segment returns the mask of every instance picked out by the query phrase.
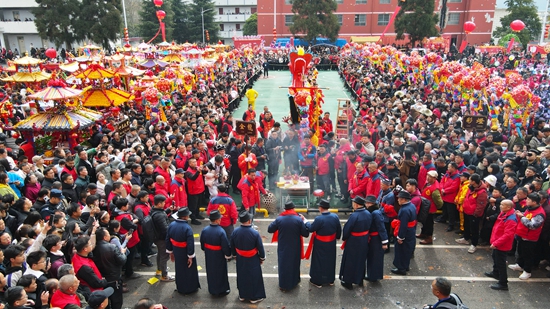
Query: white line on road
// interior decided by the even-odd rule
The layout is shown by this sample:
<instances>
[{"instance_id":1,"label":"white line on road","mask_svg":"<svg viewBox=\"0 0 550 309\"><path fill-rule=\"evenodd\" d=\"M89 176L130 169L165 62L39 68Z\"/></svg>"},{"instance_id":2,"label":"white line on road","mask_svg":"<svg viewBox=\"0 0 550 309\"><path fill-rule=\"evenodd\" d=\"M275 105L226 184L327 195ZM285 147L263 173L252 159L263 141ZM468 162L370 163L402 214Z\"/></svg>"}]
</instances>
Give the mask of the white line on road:
<instances>
[{"instance_id":1,"label":"white line on road","mask_svg":"<svg viewBox=\"0 0 550 309\"><path fill-rule=\"evenodd\" d=\"M383 280L398 280L421 281L430 281L434 280L438 276L393 276L385 275ZM483 282L497 282L495 279L486 277L445 277L451 281L460 281ZM531 278L527 280L521 280L518 278L508 278L508 282L515 282L538 283L543 283L550 282L550 278ZM278 274L269 274L263 273L263 278L278 278ZM145 276L155 276L155 272L135 272ZM198 273L200 277L206 277L205 270ZM228 277L234 278L238 275L235 273L228 273ZM304 279L308 279L311 277L309 275L305 275L301 274L300 278ZM338 279L337 275L334 279Z\"/></svg>"},{"instance_id":2,"label":"white line on road","mask_svg":"<svg viewBox=\"0 0 550 309\"><path fill-rule=\"evenodd\" d=\"M432 245L428 246L416 246L416 249L468 249L468 246L462 245ZM277 247L278 243L265 242L263 245L265 247ZM309 244L307 238L305 243L304 241L304 245L306 248ZM200 242L195 242L195 246L199 246L200 248ZM343 244L341 243L337 243L336 246L339 247ZM480 249L485 249L481 247L480 247L477 248ZM489 249L489 247L485 248Z\"/></svg>"}]
</instances>

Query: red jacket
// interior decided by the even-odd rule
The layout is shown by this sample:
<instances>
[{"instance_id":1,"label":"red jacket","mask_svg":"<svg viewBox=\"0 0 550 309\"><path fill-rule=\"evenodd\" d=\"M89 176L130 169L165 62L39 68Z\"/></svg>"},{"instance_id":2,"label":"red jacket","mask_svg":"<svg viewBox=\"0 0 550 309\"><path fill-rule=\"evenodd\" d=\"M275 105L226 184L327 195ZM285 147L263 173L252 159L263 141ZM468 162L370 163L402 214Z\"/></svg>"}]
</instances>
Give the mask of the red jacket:
<instances>
[{"instance_id":1,"label":"red jacket","mask_svg":"<svg viewBox=\"0 0 550 309\"><path fill-rule=\"evenodd\" d=\"M65 308L66 305L71 304L75 304L79 307L81 307L81 303L79 297L75 294L70 295L62 292L59 288L53 295L51 299L50 303L52 307Z\"/></svg>"},{"instance_id":2,"label":"red jacket","mask_svg":"<svg viewBox=\"0 0 550 309\"><path fill-rule=\"evenodd\" d=\"M128 248L132 248L140 243L140 240L138 231L137 229L133 231L132 236L128 242L127 246ZM127 218L128 220L133 221L133 216L128 213L119 213L114 219L122 223L123 218ZM127 229L123 227L123 223L120 226L120 234L122 235L127 233L128 231Z\"/></svg>"},{"instance_id":3,"label":"red jacket","mask_svg":"<svg viewBox=\"0 0 550 309\"><path fill-rule=\"evenodd\" d=\"M361 162L361 158L358 156L357 155L355 159L352 163L352 160L351 162L349 158L350 157L346 158L347 172L347 179L350 183L355 173L356 169L355 165L357 162Z\"/></svg>"},{"instance_id":4,"label":"red jacket","mask_svg":"<svg viewBox=\"0 0 550 309\"><path fill-rule=\"evenodd\" d=\"M195 195L203 193L205 191L205 187L204 178L202 177L202 173L200 170L189 167L185 173L185 177L187 180L187 188L188 192L186 192L190 195Z\"/></svg>"},{"instance_id":5,"label":"red jacket","mask_svg":"<svg viewBox=\"0 0 550 309\"><path fill-rule=\"evenodd\" d=\"M94 282L94 286L102 285L103 286L106 282L102 280L103 276L92 259L88 257L84 257L78 254L74 254L72 261L72 266L73 264L75 274L79 280L81 284L88 287L92 292L98 290L103 290L103 287L97 287L95 288L87 281L81 276L84 275L90 275L89 271L85 270L86 266L88 268L95 274ZM85 267L83 270L82 267ZM83 272L87 272L86 274Z\"/></svg>"},{"instance_id":6,"label":"red jacket","mask_svg":"<svg viewBox=\"0 0 550 309\"><path fill-rule=\"evenodd\" d=\"M154 173L155 173L162 176L165 180L165 187L166 191L169 191L170 185L172 179L171 178L170 172L162 169L160 166L157 166L154 171Z\"/></svg>"},{"instance_id":7,"label":"red jacket","mask_svg":"<svg viewBox=\"0 0 550 309\"><path fill-rule=\"evenodd\" d=\"M444 191L442 194L442 198L444 202L453 203L458 192L461 184L460 177L458 171L454 172L456 173L451 174L448 172L444 175L440 182L442 191Z\"/></svg>"},{"instance_id":8,"label":"red jacket","mask_svg":"<svg viewBox=\"0 0 550 309\"><path fill-rule=\"evenodd\" d=\"M524 213L524 217L520 218L516 229L515 234L525 240L534 242L538 242L543 227L546 215L543 207L539 206L533 209L528 207ZM542 220L540 224L536 224L534 221L534 218L540 215ZM528 220L530 222L524 222Z\"/></svg>"},{"instance_id":9,"label":"red jacket","mask_svg":"<svg viewBox=\"0 0 550 309\"><path fill-rule=\"evenodd\" d=\"M364 196L371 195L377 196L380 192L381 173L377 169L376 171L372 173L368 173L368 182L366 188L366 195Z\"/></svg>"},{"instance_id":10,"label":"red jacket","mask_svg":"<svg viewBox=\"0 0 550 309\"><path fill-rule=\"evenodd\" d=\"M65 165L62 170L61 175L68 173L72 175L73 177L73 179L75 182L78 176L77 175L76 168L68 169L67 165L66 167Z\"/></svg>"},{"instance_id":11,"label":"red jacket","mask_svg":"<svg viewBox=\"0 0 550 309\"><path fill-rule=\"evenodd\" d=\"M472 192L469 188L466 194L463 205L463 210L464 214L468 215L472 215L479 218L483 216L484 210L487 205L488 199L486 184L482 184Z\"/></svg>"},{"instance_id":12,"label":"red jacket","mask_svg":"<svg viewBox=\"0 0 550 309\"><path fill-rule=\"evenodd\" d=\"M335 161L334 164L335 168L337 169L341 168L342 164L343 163L347 161L346 154L347 151L351 150L351 147L349 143L345 145L338 149L334 160Z\"/></svg>"},{"instance_id":13,"label":"red jacket","mask_svg":"<svg viewBox=\"0 0 550 309\"><path fill-rule=\"evenodd\" d=\"M256 157L254 153L250 153L249 156L252 160L249 162L244 161L247 157L246 153L242 153L238 158L238 164L239 168L241 171L241 175L245 175L248 171L248 169L252 168L256 168L258 164L258 162Z\"/></svg>"},{"instance_id":14,"label":"red jacket","mask_svg":"<svg viewBox=\"0 0 550 309\"><path fill-rule=\"evenodd\" d=\"M434 201L432 197L432 193L438 190L440 190L440 185L438 181L436 180L433 184L428 186L428 184L425 185L422 190L421 195L430 201L430 206L429 213L433 213L432 214L437 212L437 206Z\"/></svg>"},{"instance_id":15,"label":"red jacket","mask_svg":"<svg viewBox=\"0 0 550 309\"><path fill-rule=\"evenodd\" d=\"M358 195L362 197L366 197L366 190L367 184L369 180L368 175L366 170L363 170L360 174L357 170L354 174L348 185L348 191L354 190L352 191L354 192L349 194L352 199L354 198Z\"/></svg>"},{"instance_id":16,"label":"red jacket","mask_svg":"<svg viewBox=\"0 0 550 309\"><path fill-rule=\"evenodd\" d=\"M207 215L209 215L211 211L218 210L222 216L220 226L225 227L232 225L236 223L238 219L238 214L235 202L228 194L219 192L217 196L211 199L208 205L207 210Z\"/></svg>"},{"instance_id":17,"label":"red jacket","mask_svg":"<svg viewBox=\"0 0 550 309\"><path fill-rule=\"evenodd\" d=\"M190 156L190 155L188 152L186 155L182 154L179 150L177 151L176 152L175 160L176 162L176 167L179 168L184 168L185 165Z\"/></svg>"},{"instance_id":18,"label":"red jacket","mask_svg":"<svg viewBox=\"0 0 550 309\"><path fill-rule=\"evenodd\" d=\"M175 205L178 209L182 207L188 207L187 194L185 187L185 179L183 178L179 178L175 177L170 186L170 194L174 196L173 199L175 201Z\"/></svg>"},{"instance_id":19,"label":"red jacket","mask_svg":"<svg viewBox=\"0 0 550 309\"><path fill-rule=\"evenodd\" d=\"M317 152L316 156L317 168L317 175L326 175L328 174L330 170L329 163L330 154L326 151L324 155L321 155L321 153Z\"/></svg>"},{"instance_id":20,"label":"red jacket","mask_svg":"<svg viewBox=\"0 0 550 309\"><path fill-rule=\"evenodd\" d=\"M502 251L510 251L512 248L514 237L515 232L518 222L517 217L515 214L515 209L512 209L505 213L501 212L498 216L492 230L490 244L494 246L497 250Z\"/></svg>"},{"instance_id":21,"label":"red jacket","mask_svg":"<svg viewBox=\"0 0 550 309\"><path fill-rule=\"evenodd\" d=\"M436 171L436 167L432 162L431 160L427 162L423 162L421 166L420 167L418 174L418 188L422 188L426 185L427 177L427 173L432 170Z\"/></svg>"},{"instance_id":22,"label":"red jacket","mask_svg":"<svg viewBox=\"0 0 550 309\"><path fill-rule=\"evenodd\" d=\"M166 191L165 187L159 186L155 183L155 195L161 195L165 197L166 199L164 209L165 209L171 206L172 202L172 200L169 195L167 189Z\"/></svg>"},{"instance_id":23,"label":"red jacket","mask_svg":"<svg viewBox=\"0 0 550 309\"><path fill-rule=\"evenodd\" d=\"M259 207L260 200L259 195L259 189L256 182L249 179L248 176L242 177L237 187L241 191L242 201L243 206L248 210L250 207L255 206Z\"/></svg>"}]
</instances>

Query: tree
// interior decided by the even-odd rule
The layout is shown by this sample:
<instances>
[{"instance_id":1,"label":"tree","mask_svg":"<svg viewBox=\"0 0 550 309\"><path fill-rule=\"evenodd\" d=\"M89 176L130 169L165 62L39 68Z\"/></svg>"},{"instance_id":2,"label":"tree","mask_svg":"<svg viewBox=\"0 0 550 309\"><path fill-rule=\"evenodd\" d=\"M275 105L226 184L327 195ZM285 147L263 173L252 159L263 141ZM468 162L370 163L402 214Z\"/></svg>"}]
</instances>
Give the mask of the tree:
<instances>
[{"instance_id":1,"label":"tree","mask_svg":"<svg viewBox=\"0 0 550 309\"><path fill-rule=\"evenodd\" d=\"M338 36L340 28L337 17L333 13L337 8L337 3L333 0L319 0L315 1L305 0L293 0L292 12L294 13L293 19L293 23L290 27L291 33L295 36L299 33L305 34L304 39L309 42L314 42L318 36L328 37L331 41L335 41Z\"/></svg>"},{"instance_id":2,"label":"tree","mask_svg":"<svg viewBox=\"0 0 550 309\"><path fill-rule=\"evenodd\" d=\"M82 38L77 37L76 33L78 26L75 22L75 18L80 15L79 0L36 0L38 6L32 9L32 12L34 16L34 22L37 28L39 35L42 39L46 39L54 43L57 49L58 48L65 43L67 50L71 50L71 46L74 42L82 40Z\"/></svg>"},{"instance_id":3,"label":"tree","mask_svg":"<svg viewBox=\"0 0 550 309\"><path fill-rule=\"evenodd\" d=\"M121 37L122 21L122 6L120 0L82 0L80 12L78 19L76 21L79 25L77 32L78 37L86 39L101 45L106 49L111 49L110 43Z\"/></svg>"},{"instance_id":4,"label":"tree","mask_svg":"<svg viewBox=\"0 0 550 309\"><path fill-rule=\"evenodd\" d=\"M255 13L251 15L246 21L243 28L243 35L257 35L258 26L257 19L257 13Z\"/></svg>"},{"instance_id":5,"label":"tree","mask_svg":"<svg viewBox=\"0 0 550 309\"><path fill-rule=\"evenodd\" d=\"M409 38L413 46L418 42L427 37L438 36L436 25L439 21L438 16L434 12L434 0L408 0L398 2L401 8L395 19L395 30L397 39L403 39L405 33L409 33Z\"/></svg>"},{"instance_id":6,"label":"tree","mask_svg":"<svg viewBox=\"0 0 550 309\"><path fill-rule=\"evenodd\" d=\"M156 13L158 10L162 10L167 14L163 20L165 24L165 29L166 37L167 41L170 41L172 37L173 25L173 12L171 8L171 1L164 1L162 7L158 8L155 6L152 0L143 0L142 7L140 13L140 23L138 27L140 36L147 42L152 39L156 36L152 43L158 43L162 42L162 35L159 31L160 25Z\"/></svg>"},{"instance_id":7,"label":"tree","mask_svg":"<svg viewBox=\"0 0 550 309\"><path fill-rule=\"evenodd\" d=\"M189 9L189 5L185 3L181 0L172 0L171 6L173 14L173 27L174 29L172 37L175 41L179 43L183 43L189 40L189 20L188 16Z\"/></svg>"},{"instance_id":8,"label":"tree","mask_svg":"<svg viewBox=\"0 0 550 309\"><path fill-rule=\"evenodd\" d=\"M203 38L202 27L202 23L201 12L204 12L204 29L209 31L210 42L217 42L219 39L218 33L219 31L219 26L214 20L215 13L215 9L213 1L209 0L193 0L193 2L190 6L189 17L189 22L188 26L189 30L189 42L202 42Z\"/></svg>"},{"instance_id":9,"label":"tree","mask_svg":"<svg viewBox=\"0 0 550 309\"><path fill-rule=\"evenodd\" d=\"M493 33L493 37L502 37L514 32L510 29L510 23L515 20L520 20L525 23L525 28L518 33L515 33L525 48L530 40L536 40L540 39L542 24L537 12L537 8L533 0L506 0L507 10L510 13L500 19L501 25Z\"/></svg>"},{"instance_id":10,"label":"tree","mask_svg":"<svg viewBox=\"0 0 550 309\"><path fill-rule=\"evenodd\" d=\"M129 36L134 37L138 36L139 32L140 14L139 14L141 9L143 0L124 0L125 2L126 13L128 26Z\"/></svg>"}]
</instances>

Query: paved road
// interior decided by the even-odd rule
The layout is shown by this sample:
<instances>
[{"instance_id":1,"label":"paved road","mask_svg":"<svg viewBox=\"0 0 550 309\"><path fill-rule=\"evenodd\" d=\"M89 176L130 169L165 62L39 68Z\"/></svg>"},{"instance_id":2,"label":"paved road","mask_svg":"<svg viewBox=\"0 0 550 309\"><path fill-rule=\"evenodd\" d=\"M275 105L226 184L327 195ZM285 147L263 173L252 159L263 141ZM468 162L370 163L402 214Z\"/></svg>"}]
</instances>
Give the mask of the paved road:
<instances>
[{"instance_id":1,"label":"paved road","mask_svg":"<svg viewBox=\"0 0 550 309\"><path fill-rule=\"evenodd\" d=\"M363 287L356 287L353 291L345 290L336 279L334 287L315 288L309 284L309 261L302 261L302 282L294 290L284 293L278 289L276 244L270 243L271 235L267 233L267 226L276 217L260 218L258 213L255 222L259 227L267 254L267 261L262 265L267 295L266 300L256 305L239 302L235 276L235 261L229 262L229 270L231 293L223 298L214 298L208 293L204 265L204 255L196 237L197 262L203 269L199 271L202 289L193 296L183 296L174 291L175 283L158 283L151 285L146 281L153 276L155 268L137 268L144 277L128 282L130 293L125 294L125 307L130 307L142 297L149 297L162 303L169 308L360 308L422 308L423 304L435 302L429 285L435 276L445 276L451 279L454 285L452 290L459 294L466 304L471 308L547 308L550 302L549 283L545 270L535 270L531 279L524 281L518 280L519 273L509 270L510 284L510 291L493 291L489 287L495 280L483 276L483 272L491 268L492 262L489 248L481 248L474 254L467 253L468 246L458 245L454 242L457 234L445 232L443 225L436 224L434 246L417 246L409 275L404 277L392 276L390 272L393 252L385 255L385 279L378 283L368 283ZM195 233L199 233L209 220L205 220L202 226L193 226ZM343 225L349 215L340 214ZM340 251L336 268L338 274L341 255ZM311 220L317 215L310 214L306 216ZM173 264L169 261L170 269L174 269ZM514 258L508 258L510 263L514 262Z\"/></svg>"}]
</instances>

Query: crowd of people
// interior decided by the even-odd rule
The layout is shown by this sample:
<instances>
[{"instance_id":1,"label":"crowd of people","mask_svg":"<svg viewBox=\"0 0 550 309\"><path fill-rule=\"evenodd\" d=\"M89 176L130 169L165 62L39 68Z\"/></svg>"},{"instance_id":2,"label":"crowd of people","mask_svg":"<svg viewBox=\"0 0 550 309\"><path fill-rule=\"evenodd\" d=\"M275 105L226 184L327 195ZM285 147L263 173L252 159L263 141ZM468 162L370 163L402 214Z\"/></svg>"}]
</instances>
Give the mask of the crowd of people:
<instances>
[{"instance_id":1,"label":"crowd of people","mask_svg":"<svg viewBox=\"0 0 550 309\"><path fill-rule=\"evenodd\" d=\"M300 282L300 259L311 256L310 283L317 288L334 285L336 270L336 241L344 241L339 277L344 288L384 279L384 255L394 249L392 274L407 275L416 245L433 245L434 222L447 224L447 231L459 234L455 242L469 246L468 253L474 254L479 246L491 246L495 265L485 274L498 280L491 289L508 289L506 261L508 254L517 260L507 268L521 272L520 279L527 280L535 268L550 264L550 207L547 202L550 179L550 130L545 119L538 118L522 137L499 125L475 132L462 129L462 111L459 104L438 93L424 80L409 81L403 74L392 75L351 57L338 57L338 67L344 84L357 99L358 106L348 105L349 138L336 138L330 113L324 113L320 120L322 138L315 146L308 135L301 136L291 124L288 129L274 119L267 106L261 112L251 103L241 119L257 122L257 137L237 134L232 110L243 96L255 100L257 96L250 88L268 59L258 54L215 74L217 79L201 82L189 93L173 93L173 106L167 109L165 123L156 114L147 119L142 106L130 103L116 116L109 117L103 125L94 127L88 147L57 148L49 165L41 154L34 155L32 148L22 146L18 153L6 146L6 136L0 136L0 246L3 256L1 285L3 299L11 309L23 307L103 308L108 297L112 309L121 309L127 281L141 277L133 270L136 258L143 267L155 267L161 282L175 282L179 294L192 294L200 289L192 225L203 225L200 208L204 206L211 223L200 232L201 249L205 251L208 292L221 297L230 293L226 260L236 257L239 300L257 303L266 298L261 266L266 254L253 219L262 195L274 190L282 169L307 174L311 188L323 190L326 197L316 205L321 214L311 222L297 214L291 201L268 229L278 243L279 288L287 292ZM342 229L338 216L329 212L331 204L354 209ZM443 296L449 297L450 285L445 280L434 281ZM128 132L119 132L117 124L125 118L131 123ZM546 83L541 73L534 71L534 88ZM176 278L168 274L167 260L175 261ZM236 205L229 191L242 196L242 205ZM26 101L13 88L7 95ZM303 238L310 236L308 251L304 253ZM146 299L142 308L157 306ZM531 62L522 68L535 68L539 63ZM417 235L417 223L423 226Z\"/></svg>"}]
</instances>

